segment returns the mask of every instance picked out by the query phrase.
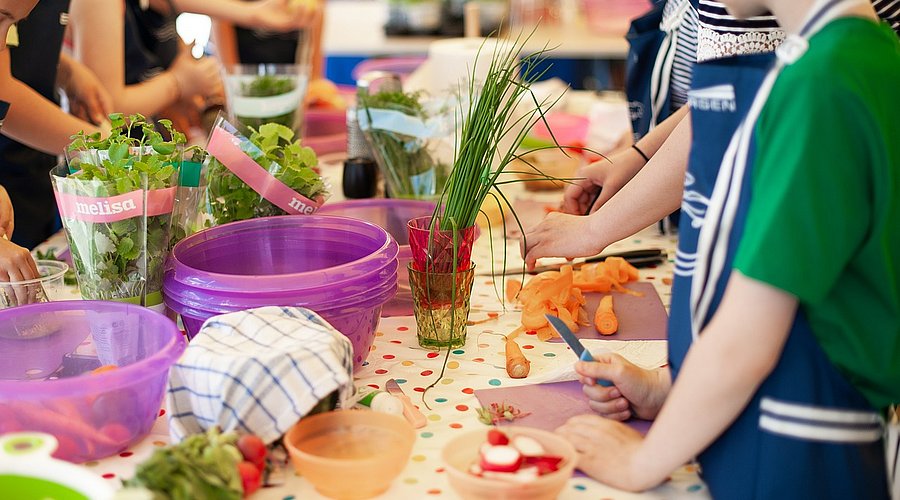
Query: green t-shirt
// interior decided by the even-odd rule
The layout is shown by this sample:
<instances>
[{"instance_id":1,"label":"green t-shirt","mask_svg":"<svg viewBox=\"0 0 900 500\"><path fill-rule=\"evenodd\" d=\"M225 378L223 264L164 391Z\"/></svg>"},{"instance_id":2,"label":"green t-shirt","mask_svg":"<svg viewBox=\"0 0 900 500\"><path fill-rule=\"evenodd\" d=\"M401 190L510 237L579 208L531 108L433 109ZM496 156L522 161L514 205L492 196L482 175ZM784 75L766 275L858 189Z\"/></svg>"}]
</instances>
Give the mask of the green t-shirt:
<instances>
[{"instance_id":1,"label":"green t-shirt","mask_svg":"<svg viewBox=\"0 0 900 500\"><path fill-rule=\"evenodd\" d=\"M797 62L785 68L777 80L756 126L756 157L753 173L753 192L744 232L733 266L746 275L796 295L824 352L877 409L900 401L900 44L889 27L858 18L841 18L832 22L810 39L808 51Z\"/></svg>"}]
</instances>

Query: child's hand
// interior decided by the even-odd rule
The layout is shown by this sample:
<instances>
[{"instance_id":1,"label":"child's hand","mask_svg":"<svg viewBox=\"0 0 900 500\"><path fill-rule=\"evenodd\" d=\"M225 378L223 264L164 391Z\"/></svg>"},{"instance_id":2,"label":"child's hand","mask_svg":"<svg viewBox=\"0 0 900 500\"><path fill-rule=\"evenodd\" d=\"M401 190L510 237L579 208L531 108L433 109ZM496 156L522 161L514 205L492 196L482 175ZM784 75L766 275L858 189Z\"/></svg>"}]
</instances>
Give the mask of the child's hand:
<instances>
[{"instance_id":1,"label":"child's hand","mask_svg":"<svg viewBox=\"0 0 900 500\"><path fill-rule=\"evenodd\" d=\"M644 419L651 420L656 417L668 392L670 384L661 370L646 370L635 365L619 355L612 353L594 355L595 362L578 362L575 366L576 372L582 377L583 391L590 399L589 404L596 413L608 419L623 421L633 416ZM594 383L597 378L611 381L613 385L608 388Z\"/></svg>"},{"instance_id":2,"label":"child's hand","mask_svg":"<svg viewBox=\"0 0 900 500\"><path fill-rule=\"evenodd\" d=\"M4 236L0 241L0 282L14 282L34 279L40 276L35 262L28 250L9 241ZM30 303L34 301L34 297L30 297L28 286L15 286L11 287L4 287L5 301L5 307Z\"/></svg>"},{"instance_id":3,"label":"child's hand","mask_svg":"<svg viewBox=\"0 0 900 500\"><path fill-rule=\"evenodd\" d=\"M573 445L578 453L578 468L593 478L617 488L634 491L650 487L655 479L644 477L644 471L637 465L636 455L643 441L643 436L635 430L621 423L593 415L580 415L570 419L555 431Z\"/></svg>"},{"instance_id":4,"label":"child's hand","mask_svg":"<svg viewBox=\"0 0 900 500\"><path fill-rule=\"evenodd\" d=\"M7 192L3 186L0 186L0 235L8 237L11 237L14 229L14 213L12 203Z\"/></svg>"},{"instance_id":5,"label":"child's hand","mask_svg":"<svg viewBox=\"0 0 900 500\"><path fill-rule=\"evenodd\" d=\"M604 248L598 244L599 239L591 234L590 217L576 216L551 211L536 227L526 229L526 234L520 242L520 250L529 270L534 268L537 259L544 257L563 257L568 258L585 257L597 254Z\"/></svg>"}]
</instances>

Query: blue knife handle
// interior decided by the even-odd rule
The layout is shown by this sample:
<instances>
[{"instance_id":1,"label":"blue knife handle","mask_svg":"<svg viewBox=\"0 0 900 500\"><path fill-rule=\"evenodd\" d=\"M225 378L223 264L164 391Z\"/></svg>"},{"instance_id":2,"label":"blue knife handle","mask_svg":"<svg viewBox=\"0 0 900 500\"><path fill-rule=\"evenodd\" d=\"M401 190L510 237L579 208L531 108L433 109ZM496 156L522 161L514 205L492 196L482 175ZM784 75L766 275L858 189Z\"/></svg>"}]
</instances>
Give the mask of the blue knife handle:
<instances>
[{"instance_id":1,"label":"blue knife handle","mask_svg":"<svg viewBox=\"0 0 900 500\"><path fill-rule=\"evenodd\" d=\"M581 353L580 360L590 362L594 360L589 351L586 349ZM596 383L604 387L609 387L613 385L610 381L603 379L596 379Z\"/></svg>"}]
</instances>

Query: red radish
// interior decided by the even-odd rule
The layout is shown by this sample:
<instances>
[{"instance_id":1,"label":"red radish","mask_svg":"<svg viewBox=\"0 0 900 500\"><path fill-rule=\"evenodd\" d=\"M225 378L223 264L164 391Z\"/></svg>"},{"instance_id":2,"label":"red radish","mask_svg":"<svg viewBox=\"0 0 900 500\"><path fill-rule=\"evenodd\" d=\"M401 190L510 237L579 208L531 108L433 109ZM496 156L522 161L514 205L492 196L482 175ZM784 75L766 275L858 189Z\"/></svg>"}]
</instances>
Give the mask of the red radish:
<instances>
[{"instance_id":1,"label":"red radish","mask_svg":"<svg viewBox=\"0 0 900 500\"><path fill-rule=\"evenodd\" d=\"M503 472L513 472L519 469L523 460L522 454L517 449L510 446L502 445L492 446L481 454L481 461L480 466L484 471Z\"/></svg>"},{"instance_id":2,"label":"red radish","mask_svg":"<svg viewBox=\"0 0 900 500\"><path fill-rule=\"evenodd\" d=\"M527 436L515 436L512 441L512 445L523 455L527 457L538 456L544 455L545 451L542 445L536 440Z\"/></svg>"},{"instance_id":3,"label":"red radish","mask_svg":"<svg viewBox=\"0 0 900 500\"><path fill-rule=\"evenodd\" d=\"M505 445L509 444L509 439L507 435L501 431L497 429L490 429L487 434L487 440L490 445Z\"/></svg>"},{"instance_id":4,"label":"red radish","mask_svg":"<svg viewBox=\"0 0 900 500\"><path fill-rule=\"evenodd\" d=\"M540 475L548 474L559 470L559 466L563 459L562 457L549 455L544 455L542 456L534 456L526 457L525 462L527 464L536 466Z\"/></svg>"},{"instance_id":5,"label":"red radish","mask_svg":"<svg viewBox=\"0 0 900 500\"><path fill-rule=\"evenodd\" d=\"M257 491L261 485L261 471L254 464L248 461L244 461L238 464L238 469L241 479L245 498Z\"/></svg>"},{"instance_id":6,"label":"red radish","mask_svg":"<svg viewBox=\"0 0 900 500\"><path fill-rule=\"evenodd\" d=\"M252 463L261 471L265 469L267 452L265 444L258 436L252 435L243 435L238 440L236 445L244 459Z\"/></svg>"}]
</instances>

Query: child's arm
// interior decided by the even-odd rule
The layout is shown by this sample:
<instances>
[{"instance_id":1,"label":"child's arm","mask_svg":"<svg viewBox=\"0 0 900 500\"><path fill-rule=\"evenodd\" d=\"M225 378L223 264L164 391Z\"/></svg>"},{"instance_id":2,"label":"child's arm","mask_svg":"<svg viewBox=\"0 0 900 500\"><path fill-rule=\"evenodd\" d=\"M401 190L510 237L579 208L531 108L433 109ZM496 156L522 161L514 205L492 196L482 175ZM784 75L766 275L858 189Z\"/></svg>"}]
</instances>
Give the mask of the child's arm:
<instances>
[{"instance_id":1,"label":"child's arm","mask_svg":"<svg viewBox=\"0 0 900 500\"><path fill-rule=\"evenodd\" d=\"M228 21L234 24L248 28L258 28L281 32L292 31L309 26L315 20L315 2L304 2L284 0L256 0L247 2L242 0L173 0L177 10L207 15L215 19ZM160 3L166 8L165 2L158 2L152 1L151 6Z\"/></svg>"},{"instance_id":2,"label":"child's arm","mask_svg":"<svg viewBox=\"0 0 900 500\"><path fill-rule=\"evenodd\" d=\"M579 257L597 254L612 243L632 235L661 219L679 207L691 143L691 123L689 114L680 120L661 148L641 170L614 196L598 210L587 217L556 213L549 213L542 222L526 234L527 249L522 252L527 263L532 267L538 257Z\"/></svg>"},{"instance_id":3,"label":"child's arm","mask_svg":"<svg viewBox=\"0 0 900 500\"><path fill-rule=\"evenodd\" d=\"M692 346L660 414L645 439L623 424L593 416L582 416L572 420L558 431L568 437L582 454L578 465L589 475L614 486L630 490L643 490L661 483L678 467L690 460L717 438L738 416L761 383L775 367L779 359L797 308L796 298L776 288L746 277L735 269L730 279L722 302L713 318Z\"/></svg>"},{"instance_id":4,"label":"child's arm","mask_svg":"<svg viewBox=\"0 0 900 500\"><path fill-rule=\"evenodd\" d=\"M82 130L89 134L99 131L96 127L64 112L60 107L46 99L29 87L13 77L10 70L10 59L8 49L0 52L0 98L12 104L3 125L3 134L38 150L55 155L61 154L70 141L70 136Z\"/></svg>"}]
</instances>

